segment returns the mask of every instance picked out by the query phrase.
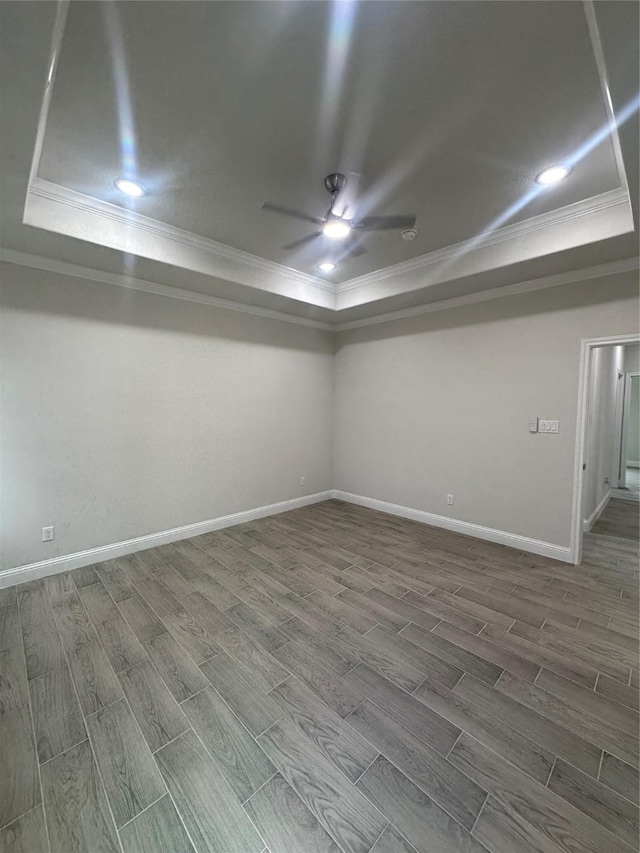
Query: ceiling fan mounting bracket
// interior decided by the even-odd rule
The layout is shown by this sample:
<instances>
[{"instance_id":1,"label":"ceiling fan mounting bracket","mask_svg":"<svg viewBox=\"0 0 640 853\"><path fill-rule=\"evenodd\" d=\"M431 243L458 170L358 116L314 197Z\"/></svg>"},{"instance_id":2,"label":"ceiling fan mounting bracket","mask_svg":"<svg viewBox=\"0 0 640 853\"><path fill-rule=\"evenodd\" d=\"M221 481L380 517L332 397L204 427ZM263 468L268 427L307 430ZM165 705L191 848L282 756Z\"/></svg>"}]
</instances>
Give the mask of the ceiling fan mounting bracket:
<instances>
[{"instance_id":1,"label":"ceiling fan mounting bracket","mask_svg":"<svg viewBox=\"0 0 640 853\"><path fill-rule=\"evenodd\" d=\"M347 180L345 175L340 173L331 173L324 178L324 185L327 191L332 195L336 195L345 185Z\"/></svg>"}]
</instances>

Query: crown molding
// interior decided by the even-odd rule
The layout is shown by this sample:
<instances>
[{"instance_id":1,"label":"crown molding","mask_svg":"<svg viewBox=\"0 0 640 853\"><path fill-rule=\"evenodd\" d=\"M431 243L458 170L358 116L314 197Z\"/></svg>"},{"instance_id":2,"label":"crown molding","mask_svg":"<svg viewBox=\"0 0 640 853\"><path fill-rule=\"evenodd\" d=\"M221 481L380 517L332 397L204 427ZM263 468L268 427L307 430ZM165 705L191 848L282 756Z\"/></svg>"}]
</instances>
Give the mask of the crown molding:
<instances>
[{"instance_id":1,"label":"crown molding","mask_svg":"<svg viewBox=\"0 0 640 853\"><path fill-rule=\"evenodd\" d=\"M640 269L640 258L634 257L492 289L352 321L334 324L321 322L273 310L236 302L193 291L99 270L53 259L0 247L0 261L126 288L152 294L299 325L326 331L337 332L418 316L424 314L530 292L605 276L610 276Z\"/></svg>"},{"instance_id":2,"label":"crown molding","mask_svg":"<svg viewBox=\"0 0 640 853\"><path fill-rule=\"evenodd\" d=\"M60 230L60 222L70 210L72 221L68 232L83 239L133 251L131 241L152 241L138 254L215 277L219 277L337 312L385 297L409 292L457 277L466 276L544 253L532 246L535 240L553 240L552 250L557 252L563 239L574 245L584 242L584 229L597 229L600 235L624 232L632 222L628 193L622 187L500 229L484 237L465 241L337 285L321 281L319 285L314 278L246 253L40 179L36 178L29 192L24 221L46 227L55 219L56 230ZM240 303L150 282L122 277L122 282L111 282L134 288L232 309L309 325L313 323L282 312L237 307ZM417 313L508 295L509 288L498 288L468 297L443 301L420 307ZM390 318L413 315L414 308L403 311L354 322L358 325L383 322L379 317ZM401 275L432 267L432 274L410 282L400 282ZM372 287L392 278L390 292L372 292ZM103 237L113 224L125 242ZM81 276L95 279L96 275L112 275L82 268ZM86 229L99 229L100 241L92 240ZM345 299L345 294L360 290L361 298ZM518 292L534 286L528 283L514 286ZM455 260L464 264L464 270L454 268ZM316 323L317 328L334 328L328 324ZM534 289L554 285L537 283ZM37 207L38 202L49 206L44 209ZM250 267L255 277L246 274ZM350 323L339 328L353 328ZM223 269L218 264L228 262Z\"/></svg>"},{"instance_id":3,"label":"crown molding","mask_svg":"<svg viewBox=\"0 0 640 853\"><path fill-rule=\"evenodd\" d=\"M474 251L531 235L561 224L567 223L629 203L628 193L622 186L601 194L580 201L498 229L483 236L474 237L347 281L337 285L335 289L337 294L346 293L397 276L467 255Z\"/></svg>"},{"instance_id":4,"label":"crown molding","mask_svg":"<svg viewBox=\"0 0 640 853\"><path fill-rule=\"evenodd\" d=\"M184 289L119 274L111 273L70 263L0 247L0 261L4 262L117 286L147 293L181 300L213 307L328 331L333 331L333 325L270 309L263 308Z\"/></svg>"},{"instance_id":5,"label":"crown molding","mask_svg":"<svg viewBox=\"0 0 640 853\"><path fill-rule=\"evenodd\" d=\"M336 324L332 329L339 332L417 316L424 314L526 293L601 277L615 275L640 269L640 258L633 257L591 267L553 275L457 297L352 321Z\"/></svg>"},{"instance_id":6,"label":"crown molding","mask_svg":"<svg viewBox=\"0 0 640 853\"><path fill-rule=\"evenodd\" d=\"M256 268L264 272L274 273L297 282L329 292L335 292L334 286L319 278L285 266L160 221L131 210L89 196L61 185L36 177L30 185L29 192L33 195L84 211L99 215L103 218L163 237Z\"/></svg>"},{"instance_id":7,"label":"crown molding","mask_svg":"<svg viewBox=\"0 0 640 853\"><path fill-rule=\"evenodd\" d=\"M110 223L125 228L129 231L133 228L144 233L205 252L213 258L223 258L237 264L287 279L293 282L320 290L326 293L335 294L334 285L315 276L278 264L208 238L119 206L84 194L36 176L29 186L28 196L49 201L66 208L99 217L103 223Z\"/></svg>"}]
</instances>

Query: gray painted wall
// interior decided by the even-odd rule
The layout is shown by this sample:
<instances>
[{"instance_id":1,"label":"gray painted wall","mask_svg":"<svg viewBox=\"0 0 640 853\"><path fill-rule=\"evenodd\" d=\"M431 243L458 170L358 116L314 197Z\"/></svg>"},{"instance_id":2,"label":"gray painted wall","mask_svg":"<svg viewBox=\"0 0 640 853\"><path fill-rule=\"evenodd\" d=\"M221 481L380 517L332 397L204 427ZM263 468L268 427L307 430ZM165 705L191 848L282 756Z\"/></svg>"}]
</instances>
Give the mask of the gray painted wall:
<instances>
[{"instance_id":1,"label":"gray painted wall","mask_svg":"<svg viewBox=\"0 0 640 853\"><path fill-rule=\"evenodd\" d=\"M564 546L570 544L580 345L582 338L637 332L638 300L637 272L472 305L341 333L336 351L335 438L334 488L454 518ZM561 420L558 436L528 433L528 423L531 416ZM447 506L446 493L454 493L454 506Z\"/></svg>"},{"instance_id":2,"label":"gray painted wall","mask_svg":"<svg viewBox=\"0 0 640 853\"><path fill-rule=\"evenodd\" d=\"M440 514L561 545L569 544L580 338L635 332L638 308L637 277L632 273L420 316L346 332L336 337L312 329L6 264L2 266L2 405L1 460L2 568L13 567L333 488ZM560 419L560 435L529 435L528 422L532 415ZM41 543L41 527L56 524L56 542ZM455 494L454 507L445 504L448 492Z\"/></svg>"},{"instance_id":3,"label":"gray painted wall","mask_svg":"<svg viewBox=\"0 0 640 853\"><path fill-rule=\"evenodd\" d=\"M8 568L330 489L332 449L333 342L330 333L7 264L1 267L2 295L1 359L2 367L1 496L2 568ZM56 541L41 543L41 528L56 525ZM299 476L306 476L306 488L300 489Z\"/></svg>"}]
</instances>

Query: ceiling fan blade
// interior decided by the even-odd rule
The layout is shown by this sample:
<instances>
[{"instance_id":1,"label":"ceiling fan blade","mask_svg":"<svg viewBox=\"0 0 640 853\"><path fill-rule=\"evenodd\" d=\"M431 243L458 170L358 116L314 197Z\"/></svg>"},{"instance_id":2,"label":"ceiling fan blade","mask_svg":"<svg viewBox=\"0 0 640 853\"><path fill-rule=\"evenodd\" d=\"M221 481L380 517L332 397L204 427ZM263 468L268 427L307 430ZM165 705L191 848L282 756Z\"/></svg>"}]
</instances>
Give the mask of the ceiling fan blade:
<instances>
[{"instance_id":1,"label":"ceiling fan blade","mask_svg":"<svg viewBox=\"0 0 640 853\"><path fill-rule=\"evenodd\" d=\"M417 216L413 215L391 215L389 216L377 216L364 218L355 223L353 227L360 229L371 231L376 230L390 230L414 228Z\"/></svg>"},{"instance_id":2,"label":"ceiling fan blade","mask_svg":"<svg viewBox=\"0 0 640 853\"><path fill-rule=\"evenodd\" d=\"M279 204L268 202L266 202L261 205L261 209L281 214L314 224L319 225L324 221L323 219L309 215L302 211Z\"/></svg>"},{"instance_id":3,"label":"ceiling fan blade","mask_svg":"<svg viewBox=\"0 0 640 853\"><path fill-rule=\"evenodd\" d=\"M291 250L299 248L306 245L321 236L321 232L315 232L291 243L282 246L282 249L287 250Z\"/></svg>"}]
</instances>

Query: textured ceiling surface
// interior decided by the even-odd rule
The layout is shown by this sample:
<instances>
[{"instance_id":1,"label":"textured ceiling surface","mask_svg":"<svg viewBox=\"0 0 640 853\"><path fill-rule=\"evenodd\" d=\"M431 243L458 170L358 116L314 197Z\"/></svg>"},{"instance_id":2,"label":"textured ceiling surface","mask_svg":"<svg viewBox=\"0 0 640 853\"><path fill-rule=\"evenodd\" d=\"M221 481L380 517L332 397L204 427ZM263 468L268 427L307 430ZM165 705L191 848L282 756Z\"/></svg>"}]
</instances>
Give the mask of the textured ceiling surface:
<instances>
[{"instance_id":1,"label":"textured ceiling surface","mask_svg":"<svg viewBox=\"0 0 640 853\"><path fill-rule=\"evenodd\" d=\"M620 179L584 4L580 2L264 2L185 2L70 3L37 167L39 178L302 272L317 275L316 263L332 256L341 263L329 279L337 284L525 220L618 188ZM358 317L358 306L338 313L231 281L99 244L22 224L40 112L48 74L56 3L0 3L0 244L4 247L331 322ZM281 246L310 232L314 226L259 210L263 201L281 202L323 216L329 203L321 179L335 169L348 175L348 189L342 200L350 217L408 212L417 214L417 239L406 243L396 231L367 234L361 258L343 258L337 244L323 237L306 249L287 253ZM450 284L384 300L362 309L361 316L497 286L637 255L637 232L560 251L550 247L544 256ZM637 3L595 3L614 109L620 110L638 94ZM637 222L638 147L637 114L619 132ZM532 196L535 176L545 165L576 158L573 174L561 184ZM114 189L113 180L124 173L135 175L149 192L133 204Z\"/></svg>"}]
</instances>

